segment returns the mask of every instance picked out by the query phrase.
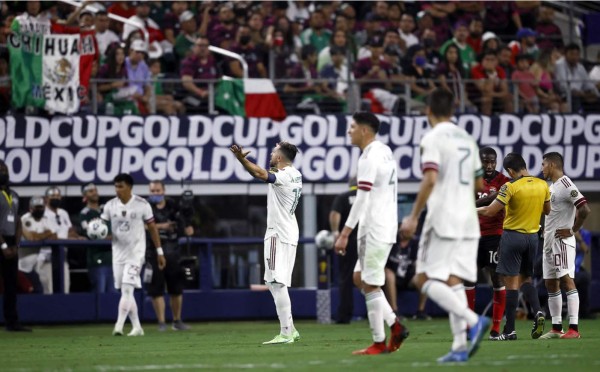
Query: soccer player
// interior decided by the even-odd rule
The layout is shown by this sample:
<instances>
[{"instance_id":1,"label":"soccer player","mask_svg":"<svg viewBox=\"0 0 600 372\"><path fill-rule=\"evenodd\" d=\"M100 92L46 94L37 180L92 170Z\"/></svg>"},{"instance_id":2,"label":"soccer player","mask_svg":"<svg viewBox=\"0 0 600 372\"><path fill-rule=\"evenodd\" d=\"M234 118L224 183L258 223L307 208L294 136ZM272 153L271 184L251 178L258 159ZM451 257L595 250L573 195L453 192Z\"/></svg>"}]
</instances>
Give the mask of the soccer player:
<instances>
[{"instance_id":1,"label":"soccer player","mask_svg":"<svg viewBox=\"0 0 600 372\"><path fill-rule=\"evenodd\" d=\"M385 282L385 273L384 268L392 246L396 242L397 230L397 165L390 148L375 138L381 122L372 113L360 112L353 115L353 120L348 131L352 144L363 150L358 162L357 179L358 188L356 198L334 247L337 254L344 255L346 251L349 237L358 223L358 260L355 266L360 269L363 292L365 296L369 322L374 343L365 349L354 351L353 354L378 354L396 351L408 335L407 329L402 325L386 299L381 287ZM386 334L383 321L391 328L389 345L386 345Z\"/></svg>"},{"instance_id":2,"label":"soccer player","mask_svg":"<svg viewBox=\"0 0 600 372\"><path fill-rule=\"evenodd\" d=\"M545 179L552 182L550 187L551 201L551 210L546 218L544 232L543 276L548 293L548 304L552 321L552 330L540 337L541 339L560 338L571 339L580 337L578 328L579 296L574 282L575 274L576 240L574 234L579 231L590 212L586 199L580 192L563 170L563 158L558 152L551 152L544 155L542 165L542 172ZM566 292L569 320L569 330L563 334L562 325L562 302L561 285Z\"/></svg>"},{"instance_id":3,"label":"soccer player","mask_svg":"<svg viewBox=\"0 0 600 372\"><path fill-rule=\"evenodd\" d=\"M299 236L299 230L295 214L302 190L302 175L292 164L298 151L295 145L286 142L279 142L271 154L270 171L266 170L246 159L250 152L237 145L232 145L230 149L239 161L250 175L269 184L267 200L267 226L264 243L265 270L264 279L274 299L277 313L280 323L280 333L271 340L262 343L266 345L294 343L300 339L300 334L295 328L293 322L291 302L288 290L291 282Z\"/></svg>"},{"instance_id":4,"label":"soccer player","mask_svg":"<svg viewBox=\"0 0 600 372\"><path fill-rule=\"evenodd\" d=\"M424 136L421 142L421 158L423 177L411 214L403 219L400 232L406 237L412 237L416 230L420 213L427 203L427 212L421 236L414 282L418 289L449 313L450 326L453 336L453 342L449 353L437 359L439 363L467 361L477 350L490 322L489 318L478 315L469 308L465 291L463 281L475 282L477 277L477 251L480 234L479 225L475 208L475 192L481 190L483 186L481 162L478 155L478 145L468 133L451 122L453 111L454 95L445 89L436 89L430 94L427 109L428 120L433 129ZM470 327L471 345L467 344L466 326Z\"/></svg>"},{"instance_id":5,"label":"soccer player","mask_svg":"<svg viewBox=\"0 0 600 372\"><path fill-rule=\"evenodd\" d=\"M492 217L479 216L479 221L481 233L481 237L479 243L477 263L478 269L486 268L492 281L493 289L492 328L490 332L490 339L493 340L499 337L500 333L500 325L504 315L506 291L501 276L496 273L497 259L497 253L502 233L502 227L505 213L502 211ZM497 162L497 153L492 147L486 147L480 150L479 154L483 167L484 173L483 182L484 186L483 190L477 193L476 207L488 205L495 200L498 191L505 183L511 181L505 176L496 170ZM474 311L475 303L475 283L465 283L465 287L469 306Z\"/></svg>"},{"instance_id":6,"label":"soccer player","mask_svg":"<svg viewBox=\"0 0 600 372\"><path fill-rule=\"evenodd\" d=\"M114 179L116 197L110 200L105 206L101 215L103 220L111 223L113 263L113 270L115 282L115 288L122 290L118 308L118 318L113 331L113 335L122 336L125 322L128 316L134 328L127 336L143 336L144 332L141 326L138 315L138 309L134 295L134 288L141 288L140 272L145 258L146 246L145 225L147 227L158 255L158 265L161 271L165 266L166 262L150 204L143 198L132 194L133 178L128 174L119 174Z\"/></svg>"},{"instance_id":7,"label":"soccer player","mask_svg":"<svg viewBox=\"0 0 600 372\"><path fill-rule=\"evenodd\" d=\"M538 231L542 213L546 214L550 213L550 195L548 186L546 182L529 174L522 156L515 153L510 153L504 158L503 167L513 180L500 187L497 198L488 206L477 208L479 214L488 217L494 216L501 211L506 209L506 214L503 225L504 230L501 238L496 272L502 275L506 288L506 306L505 310L506 320L503 332L496 340L516 340L515 321L519 286L525 299L530 305L536 314L531 333L531 338L538 339L542 334L544 329L545 317L541 310L537 291L531 282L535 255L539 242Z\"/></svg>"}]
</instances>

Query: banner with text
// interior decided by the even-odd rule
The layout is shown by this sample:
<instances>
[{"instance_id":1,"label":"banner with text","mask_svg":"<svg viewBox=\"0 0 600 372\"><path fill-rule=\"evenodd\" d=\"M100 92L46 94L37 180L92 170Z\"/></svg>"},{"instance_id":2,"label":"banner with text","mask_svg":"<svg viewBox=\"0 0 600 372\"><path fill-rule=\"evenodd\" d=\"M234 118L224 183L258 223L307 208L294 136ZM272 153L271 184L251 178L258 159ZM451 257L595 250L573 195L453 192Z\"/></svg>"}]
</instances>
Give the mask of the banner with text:
<instances>
[{"instance_id":1,"label":"banner with text","mask_svg":"<svg viewBox=\"0 0 600 372\"><path fill-rule=\"evenodd\" d=\"M289 116L283 121L225 116L196 116L174 117L153 115L148 116L83 116L46 118L27 116L11 116L0 118L0 156L11 170L11 182L15 184L76 184L84 182L111 183L115 175L122 172L130 173L139 184L156 178L169 182L190 181L199 183L248 181L252 178L235 159L228 147L235 143L251 151L249 158L267 168L272 148L280 141L289 141L301 149L294 162L307 183L344 182L355 173L360 150L350 145L347 129L352 119L344 115L308 116ZM498 153L498 168L504 155L510 152L522 153L532 174L540 174L543 153L558 151L565 157L565 173L575 180L600 180L600 115L534 115L518 116L506 114L494 117L463 115L456 117L456 124L470 132L481 146L492 146ZM395 117L379 116L382 123L378 138L392 148L398 164L400 182L415 181L421 178L419 142L429 128L426 117Z\"/></svg>"}]
</instances>

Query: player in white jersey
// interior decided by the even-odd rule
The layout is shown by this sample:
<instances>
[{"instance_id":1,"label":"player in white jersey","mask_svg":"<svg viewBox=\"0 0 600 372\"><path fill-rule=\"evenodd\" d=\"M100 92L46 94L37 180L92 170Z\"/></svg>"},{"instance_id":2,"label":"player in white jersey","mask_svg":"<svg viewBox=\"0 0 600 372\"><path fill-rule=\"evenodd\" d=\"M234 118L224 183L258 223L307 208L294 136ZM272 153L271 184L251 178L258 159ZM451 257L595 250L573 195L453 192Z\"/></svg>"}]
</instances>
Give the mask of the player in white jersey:
<instances>
[{"instance_id":1,"label":"player in white jersey","mask_svg":"<svg viewBox=\"0 0 600 372\"><path fill-rule=\"evenodd\" d=\"M454 338L450 353L438 359L439 363L452 362L464 362L475 353L490 323L489 319L478 315L469 309L463 284L463 280L474 282L477 278L477 252L480 233L475 204L475 193L483 188L483 171L476 142L468 133L451 122L454 100L452 93L443 89L438 89L430 94L427 117L433 129L424 136L421 142L421 158L423 177L411 214L402 221L401 232L406 238L412 237L416 229L420 213L427 203L427 214L421 236L414 281L418 288L441 307L449 313L450 326ZM470 328L471 344L467 345L466 330L468 324Z\"/></svg>"},{"instance_id":2,"label":"player in white jersey","mask_svg":"<svg viewBox=\"0 0 600 372\"><path fill-rule=\"evenodd\" d=\"M563 171L563 156L556 152L544 154L542 165L542 172L545 179L553 182L550 187L551 201L551 211L546 217L544 231L543 276L548 293L548 304L552 320L552 330L540 337L540 339L561 338L580 338L578 327L579 297L574 281L575 271L576 242L574 234L579 231L590 212L586 199ZM561 286L566 291L569 319L569 329L565 334L562 329L562 300Z\"/></svg>"},{"instance_id":3,"label":"player in white jersey","mask_svg":"<svg viewBox=\"0 0 600 372\"><path fill-rule=\"evenodd\" d=\"M270 170L263 169L246 158L250 152L237 145L232 145L231 150L238 160L253 177L268 183L269 187L267 199L267 227L264 243L264 258L265 270L264 279L274 299L276 309L280 323L280 333L271 340L262 343L267 345L292 343L299 340L300 336L293 323L292 311L288 288L291 284L291 279L294 266L299 235L299 231L295 213L302 191L302 175L292 164L298 151L295 145L286 142L279 142L271 154Z\"/></svg>"},{"instance_id":4,"label":"player in white jersey","mask_svg":"<svg viewBox=\"0 0 600 372\"><path fill-rule=\"evenodd\" d=\"M145 226L147 226L152 241L157 250L158 258L158 265L161 270L165 267L166 263L150 204L145 199L132 194L133 178L128 174L119 174L114 179L115 191L117 196L106 203L100 218L111 223L113 264L115 287L121 290L121 296L118 308L118 318L113 331L113 335L123 336L123 326L128 316L134 328L127 336L143 336L144 332L139 321L137 304L134 295L134 288L141 288L140 272L144 261L146 246Z\"/></svg>"},{"instance_id":5,"label":"player in white jersey","mask_svg":"<svg viewBox=\"0 0 600 372\"><path fill-rule=\"evenodd\" d=\"M335 244L335 251L344 256L350 235L358 222L358 260L356 270L360 269L363 292L365 296L369 322L372 334L373 344L365 349L357 350L352 354L377 354L396 351L408 335L407 329L400 323L385 297L381 287L385 282L385 266L392 246L396 241L398 225L397 212L397 165L390 148L375 138L381 124L376 116L370 113L360 112L354 114L348 133L352 143L363 151L358 163L357 178L358 188L356 198L344 226ZM384 321L391 328L389 345L386 345L386 335Z\"/></svg>"}]
</instances>

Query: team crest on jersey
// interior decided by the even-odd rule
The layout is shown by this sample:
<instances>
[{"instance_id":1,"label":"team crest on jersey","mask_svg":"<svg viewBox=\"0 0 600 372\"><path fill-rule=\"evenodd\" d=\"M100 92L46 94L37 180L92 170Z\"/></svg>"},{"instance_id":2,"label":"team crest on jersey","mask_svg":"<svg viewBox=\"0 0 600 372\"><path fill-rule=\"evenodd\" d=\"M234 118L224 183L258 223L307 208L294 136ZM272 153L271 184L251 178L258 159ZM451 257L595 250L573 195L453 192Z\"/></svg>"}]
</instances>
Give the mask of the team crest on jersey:
<instances>
[{"instance_id":1,"label":"team crest on jersey","mask_svg":"<svg viewBox=\"0 0 600 372\"><path fill-rule=\"evenodd\" d=\"M570 194L573 198L578 196L578 194L579 194L577 190L572 190Z\"/></svg>"},{"instance_id":2,"label":"team crest on jersey","mask_svg":"<svg viewBox=\"0 0 600 372\"><path fill-rule=\"evenodd\" d=\"M493 193L497 191L498 190L494 187L490 187L489 192L489 193Z\"/></svg>"},{"instance_id":3,"label":"team crest on jersey","mask_svg":"<svg viewBox=\"0 0 600 372\"><path fill-rule=\"evenodd\" d=\"M122 212L122 216L125 217L127 212L125 211L127 210L123 210Z\"/></svg>"}]
</instances>

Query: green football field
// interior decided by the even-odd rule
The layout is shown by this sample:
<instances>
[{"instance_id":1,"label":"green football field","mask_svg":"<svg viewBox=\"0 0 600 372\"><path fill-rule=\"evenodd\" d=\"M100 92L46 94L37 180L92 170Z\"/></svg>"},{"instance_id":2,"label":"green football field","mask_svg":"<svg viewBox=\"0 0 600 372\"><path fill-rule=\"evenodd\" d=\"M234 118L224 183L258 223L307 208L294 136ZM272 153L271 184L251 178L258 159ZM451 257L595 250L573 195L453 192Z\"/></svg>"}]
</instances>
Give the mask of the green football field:
<instances>
[{"instance_id":1,"label":"green football field","mask_svg":"<svg viewBox=\"0 0 600 372\"><path fill-rule=\"evenodd\" d=\"M438 319L431 321L408 321L411 335L400 350L392 354L372 356L353 356L351 351L370 345L370 334L366 320L347 325L322 325L310 320L297 321L296 326L302 337L299 342L287 345L263 346L261 342L271 339L278 331L277 321L217 322L192 323L193 330L184 332L157 332L155 324L144 324L146 335L142 337L111 337L112 324L49 326L36 326L31 334L0 332L0 371L124 371L196 370L200 369L217 370L245 369L272 370L336 370L403 371L409 369L426 371L434 369L484 371L600 371L600 320L583 320L580 325L583 338L578 340L533 340L529 337L530 321L519 321L517 325L519 340L500 342L484 341L478 353L467 364L438 366L435 359L449 351L451 340L447 319Z\"/></svg>"}]
</instances>

